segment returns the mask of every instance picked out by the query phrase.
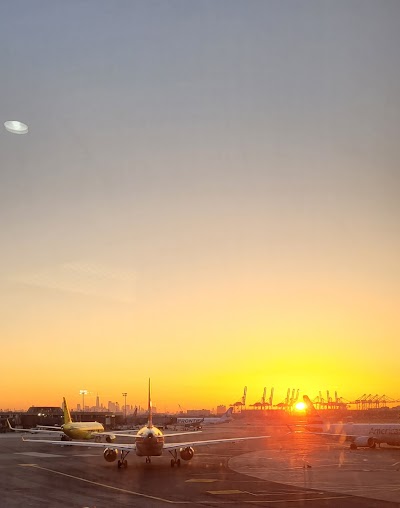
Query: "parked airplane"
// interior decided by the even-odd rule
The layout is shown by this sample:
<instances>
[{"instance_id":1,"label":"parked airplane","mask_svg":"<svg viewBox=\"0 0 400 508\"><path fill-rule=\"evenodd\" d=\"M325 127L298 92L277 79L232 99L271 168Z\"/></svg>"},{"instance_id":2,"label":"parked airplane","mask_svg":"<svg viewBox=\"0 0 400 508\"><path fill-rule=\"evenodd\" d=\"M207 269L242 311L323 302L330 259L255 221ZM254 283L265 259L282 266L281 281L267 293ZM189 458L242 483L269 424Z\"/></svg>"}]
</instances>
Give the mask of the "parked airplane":
<instances>
[{"instance_id":1,"label":"parked airplane","mask_svg":"<svg viewBox=\"0 0 400 508\"><path fill-rule=\"evenodd\" d=\"M385 443L389 445L400 446L400 424L392 423L331 423L323 420L315 408L308 396L304 394L303 398L307 408L310 418L309 422L306 426L306 430L319 435L336 436L345 441L350 441L350 447L353 451L359 447L364 447L375 448L377 444Z\"/></svg>"},{"instance_id":2,"label":"parked airplane","mask_svg":"<svg viewBox=\"0 0 400 508\"><path fill-rule=\"evenodd\" d=\"M65 397L63 399L64 424L58 427L56 426L40 426L40 428L34 429L17 429L11 426L10 422L7 420L10 429L17 432L23 432L43 434L44 433L53 435L56 434L60 436L62 441L67 441L73 439L79 439L100 441L104 438L109 443L115 441L117 435L122 436L127 436L132 437L132 434L124 434L117 431L115 432L106 432L102 424L98 422L73 422L70 413Z\"/></svg>"},{"instance_id":3,"label":"parked airplane","mask_svg":"<svg viewBox=\"0 0 400 508\"><path fill-rule=\"evenodd\" d=\"M192 427L196 429L200 429L204 426L218 424L229 423L232 419L233 407L230 407L224 414L218 417L202 417L204 418L196 417L177 417L177 425L180 425L186 428L188 427Z\"/></svg>"},{"instance_id":4,"label":"parked airplane","mask_svg":"<svg viewBox=\"0 0 400 508\"><path fill-rule=\"evenodd\" d=\"M102 443L75 441L61 443L58 441L24 439L24 441L30 441L60 445L93 447L104 448L103 454L106 461L111 462L115 461L120 453L120 458L118 461L118 468L127 467L127 462L126 458L131 451L135 451L136 455L146 457L146 463L151 463L151 457L162 455L164 450L168 451L172 455L171 463L171 467L180 466L180 459L187 461L191 460L194 455L194 447L212 445L257 439L268 438L271 436L260 435L248 437L228 438L199 441L189 441L181 443L165 443L166 438L189 433L177 433L164 435L161 430L154 426L152 422L152 409L150 391L150 379L149 381L149 388L148 403L149 417L147 425L138 431L135 437L135 443L131 444L124 444L120 443L112 446Z\"/></svg>"}]
</instances>

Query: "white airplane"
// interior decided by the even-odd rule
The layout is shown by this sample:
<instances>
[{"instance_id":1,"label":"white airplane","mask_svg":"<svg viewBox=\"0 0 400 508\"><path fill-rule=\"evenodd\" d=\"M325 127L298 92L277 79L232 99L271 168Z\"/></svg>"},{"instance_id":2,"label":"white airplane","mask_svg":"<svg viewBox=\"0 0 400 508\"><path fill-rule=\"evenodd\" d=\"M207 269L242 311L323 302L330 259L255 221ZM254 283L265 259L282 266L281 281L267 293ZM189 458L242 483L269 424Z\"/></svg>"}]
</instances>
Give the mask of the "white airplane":
<instances>
[{"instance_id":1,"label":"white airplane","mask_svg":"<svg viewBox=\"0 0 400 508\"><path fill-rule=\"evenodd\" d=\"M196 429L200 429L204 426L218 424L229 423L232 419L233 407L230 407L224 414L219 417L202 417L204 418L196 417L177 417L177 425L180 425L186 428L188 427L192 427Z\"/></svg>"},{"instance_id":2,"label":"white airplane","mask_svg":"<svg viewBox=\"0 0 400 508\"><path fill-rule=\"evenodd\" d=\"M171 467L180 466L180 459L187 461L191 460L194 455L194 447L213 445L258 439L269 438L270 436L263 435L247 437L228 438L199 441L189 441L181 443L166 443L165 438L181 435L193 434L185 432L164 435L161 430L152 425L152 407L150 393L150 379L149 381L149 397L148 401L149 415L149 419L147 425L140 429L134 437L136 441L132 444L124 444L120 443L113 446L102 443L75 441L64 442L47 440L38 440L24 439L24 441L29 441L53 444L53 445L95 447L104 449L103 453L104 457L107 462L114 462L120 454L118 464L118 468L127 467L127 462L126 458L130 452L134 451L137 456L146 457L146 463L151 463L151 457L162 455L164 451L168 451L172 455L171 463Z\"/></svg>"},{"instance_id":3,"label":"white airplane","mask_svg":"<svg viewBox=\"0 0 400 508\"><path fill-rule=\"evenodd\" d=\"M127 437L125 436L132 437L132 434L126 434L118 432L109 432L105 431L103 425L98 422L73 422L70 413L65 397L63 399L64 424L60 426L40 426L40 428L34 429L19 429L12 427L9 421L7 420L8 425L10 429L16 432L22 432L38 434L56 435L60 436L61 441L67 441L73 439L78 439L88 440L93 439L96 441L100 441L104 438L109 443L115 441L117 435Z\"/></svg>"},{"instance_id":4,"label":"white airplane","mask_svg":"<svg viewBox=\"0 0 400 508\"><path fill-rule=\"evenodd\" d=\"M331 423L323 420L315 408L312 402L307 395L303 395L303 399L305 403L311 420L306 425L306 430L318 435L335 436L341 440L350 442L350 449L354 450L358 447L364 447L375 448L377 444L385 443L389 445L400 446L400 424L392 423Z\"/></svg>"}]
</instances>

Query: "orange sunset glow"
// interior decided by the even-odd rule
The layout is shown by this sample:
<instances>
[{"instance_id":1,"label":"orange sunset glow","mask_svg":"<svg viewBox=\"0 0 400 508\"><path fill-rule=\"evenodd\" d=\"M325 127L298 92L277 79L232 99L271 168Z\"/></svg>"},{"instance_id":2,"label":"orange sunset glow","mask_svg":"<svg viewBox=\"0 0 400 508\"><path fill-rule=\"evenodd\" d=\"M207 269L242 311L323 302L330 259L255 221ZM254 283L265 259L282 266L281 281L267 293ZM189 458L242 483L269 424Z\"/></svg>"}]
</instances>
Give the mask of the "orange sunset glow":
<instances>
[{"instance_id":1,"label":"orange sunset glow","mask_svg":"<svg viewBox=\"0 0 400 508\"><path fill-rule=\"evenodd\" d=\"M390 17L376 7L376 14L362 24L355 12L317 10L314 21L301 11L256 2L253 11L239 5L228 9L216 6L212 16L200 5L178 16L173 7L157 17L146 3L129 17L121 8L111 22L102 3L96 16L84 6L64 7L37 15L33 4L23 13L11 11L1 37L5 52L1 69L8 78L1 83L3 102L0 142L3 233L0 266L1 408L27 409L31 406L59 406L64 395L73 409L82 402L80 390L86 389L85 404L123 402L122 393L127 392L127 405L147 407L147 379L152 379L153 405L160 411L228 406L241 399L244 385L248 387L247 406L260 400L264 387L275 388L274 405L284 400L289 387L313 398L326 390L352 401L362 394L385 394L399 400L398 369L400 353L400 248L398 56L392 47L400 36ZM30 131L18 136L2 126L15 118L27 124ZM321 42L315 29L324 26Z\"/></svg>"}]
</instances>

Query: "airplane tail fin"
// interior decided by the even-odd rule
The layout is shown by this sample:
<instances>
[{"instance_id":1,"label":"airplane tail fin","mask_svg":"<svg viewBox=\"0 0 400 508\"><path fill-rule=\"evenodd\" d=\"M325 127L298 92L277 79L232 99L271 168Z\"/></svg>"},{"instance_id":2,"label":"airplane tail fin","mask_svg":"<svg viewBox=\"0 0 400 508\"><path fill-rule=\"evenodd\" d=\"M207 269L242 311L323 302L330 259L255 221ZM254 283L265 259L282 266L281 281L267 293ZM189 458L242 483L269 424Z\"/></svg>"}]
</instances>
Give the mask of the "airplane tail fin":
<instances>
[{"instance_id":1,"label":"airplane tail fin","mask_svg":"<svg viewBox=\"0 0 400 508\"><path fill-rule=\"evenodd\" d=\"M63 404L64 420L64 424L71 423L72 421L72 419L70 413L65 397L63 399Z\"/></svg>"},{"instance_id":2,"label":"airplane tail fin","mask_svg":"<svg viewBox=\"0 0 400 508\"><path fill-rule=\"evenodd\" d=\"M234 407L230 407L221 417L222 420L230 420L232 418L233 408Z\"/></svg>"},{"instance_id":3,"label":"airplane tail fin","mask_svg":"<svg viewBox=\"0 0 400 508\"><path fill-rule=\"evenodd\" d=\"M151 389L150 378L149 378L148 397L148 414L149 412L148 420L148 426L150 429L153 425L152 420L152 408L151 393Z\"/></svg>"},{"instance_id":4,"label":"airplane tail fin","mask_svg":"<svg viewBox=\"0 0 400 508\"><path fill-rule=\"evenodd\" d=\"M231 407L226 411L225 416L229 418L232 417L233 409L233 407Z\"/></svg>"},{"instance_id":5,"label":"airplane tail fin","mask_svg":"<svg viewBox=\"0 0 400 508\"><path fill-rule=\"evenodd\" d=\"M319 425L323 426L324 422L322 418L307 395L303 395L303 399L306 406L307 418L307 424L310 425Z\"/></svg>"}]
</instances>

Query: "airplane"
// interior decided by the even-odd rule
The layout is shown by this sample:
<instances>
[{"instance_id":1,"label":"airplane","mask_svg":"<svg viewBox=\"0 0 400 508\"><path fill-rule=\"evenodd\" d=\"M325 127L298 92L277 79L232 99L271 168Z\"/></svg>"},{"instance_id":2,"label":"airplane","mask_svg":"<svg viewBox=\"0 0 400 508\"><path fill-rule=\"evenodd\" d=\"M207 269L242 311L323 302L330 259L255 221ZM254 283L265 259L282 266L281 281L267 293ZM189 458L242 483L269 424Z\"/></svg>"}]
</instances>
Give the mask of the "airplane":
<instances>
[{"instance_id":1,"label":"airplane","mask_svg":"<svg viewBox=\"0 0 400 508\"><path fill-rule=\"evenodd\" d=\"M9 421L7 420L8 425L10 429L16 432L22 432L43 434L43 433L55 435L54 434L60 435L61 441L66 441L74 439L78 439L88 440L93 439L98 442L103 438L109 443L115 441L117 435L125 437L132 437L132 434L125 434L117 431L113 432L109 432L105 431L103 425L98 422L73 422L70 413L65 397L63 399L64 424L60 426L47 426L41 425L40 428L34 429L19 429L12 427Z\"/></svg>"},{"instance_id":2,"label":"airplane","mask_svg":"<svg viewBox=\"0 0 400 508\"><path fill-rule=\"evenodd\" d=\"M232 420L233 407L230 407L225 413L218 417L202 417L204 418L196 417L178 417L176 424L185 427L193 427L200 430L203 426L219 424L228 423Z\"/></svg>"},{"instance_id":3,"label":"airplane","mask_svg":"<svg viewBox=\"0 0 400 508\"><path fill-rule=\"evenodd\" d=\"M164 439L181 435L193 434L184 432L169 434L163 434L161 430L154 426L152 422L152 407L150 389L150 378L149 380L148 403L148 421L147 425L140 429L134 437L136 441L132 444L124 444L120 443L110 446L104 443L76 441L69 441L62 443L58 441L23 439L25 441L31 441L66 446L79 446L103 448L103 453L104 459L108 462L114 462L120 454L118 461L118 468L126 468L128 464L126 458L130 452L134 451L138 457L146 457L146 463L151 463L151 457L160 456L167 450L172 456L171 463L171 467L175 466L180 467L181 460L188 461L192 459L194 455L194 447L214 445L226 443L232 443L257 439L270 438L271 436L264 435L232 438L215 439L200 441L188 441L181 443L166 443Z\"/></svg>"},{"instance_id":4,"label":"airplane","mask_svg":"<svg viewBox=\"0 0 400 508\"><path fill-rule=\"evenodd\" d=\"M350 449L355 450L359 447L364 447L375 448L383 443L394 446L400 446L400 424L382 423L331 423L323 420L315 408L312 402L307 395L303 395L303 399L306 405L310 419L305 427L307 431L317 435L336 436L342 440L350 442Z\"/></svg>"}]
</instances>

